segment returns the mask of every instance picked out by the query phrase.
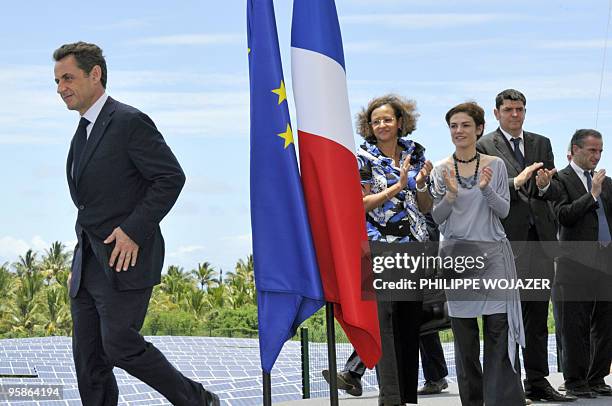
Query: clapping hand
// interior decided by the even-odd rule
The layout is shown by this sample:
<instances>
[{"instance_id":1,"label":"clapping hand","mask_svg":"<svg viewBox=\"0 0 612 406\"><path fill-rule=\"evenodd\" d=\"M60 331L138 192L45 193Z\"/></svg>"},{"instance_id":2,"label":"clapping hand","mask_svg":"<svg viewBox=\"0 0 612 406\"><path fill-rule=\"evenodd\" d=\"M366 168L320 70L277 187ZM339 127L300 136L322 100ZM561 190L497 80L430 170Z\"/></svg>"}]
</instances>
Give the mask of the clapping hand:
<instances>
[{"instance_id":1,"label":"clapping hand","mask_svg":"<svg viewBox=\"0 0 612 406\"><path fill-rule=\"evenodd\" d=\"M549 185L553 175L558 171L554 168L550 170L549 170L545 168L542 168L537 171L536 178L536 183L539 189L543 189Z\"/></svg>"},{"instance_id":2,"label":"clapping hand","mask_svg":"<svg viewBox=\"0 0 612 406\"><path fill-rule=\"evenodd\" d=\"M486 166L488 167L483 167L480 172L479 189L483 190L488 186L492 178L493 174L493 170L490 167Z\"/></svg>"},{"instance_id":3,"label":"clapping hand","mask_svg":"<svg viewBox=\"0 0 612 406\"><path fill-rule=\"evenodd\" d=\"M594 175L592 179L592 184L591 193L594 198L597 199L601 193L602 189L602 185L606 175L606 173L605 169L602 169L597 171Z\"/></svg>"},{"instance_id":4,"label":"clapping hand","mask_svg":"<svg viewBox=\"0 0 612 406\"><path fill-rule=\"evenodd\" d=\"M427 178L430 174L433 169L433 165L430 160L426 160L416 177L415 180L416 180L416 184L419 189L423 188L424 185Z\"/></svg>"},{"instance_id":5,"label":"clapping hand","mask_svg":"<svg viewBox=\"0 0 612 406\"><path fill-rule=\"evenodd\" d=\"M449 192L455 196L458 192L458 185L455 171L452 167L449 171L449 169L444 169L443 174L444 182L447 190L447 194Z\"/></svg>"},{"instance_id":6,"label":"clapping hand","mask_svg":"<svg viewBox=\"0 0 612 406\"><path fill-rule=\"evenodd\" d=\"M515 185L517 188L522 186L530 179L534 172L543 167L543 162L537 162L528 166L518 175L514 179Z\"/></svg>"},{"instance_id":7,"label":"clapping hand","mask_svg":"<svg viewBox=\"0 0 612 406\"><path fill-rule=\"evenodd\" d=\"M411 155L407 155L400 167L400 177L399 181L402 189L406 187L408 180L408 172L410 168L411 164L410 166Z\"/></svg>"}]
</instances>

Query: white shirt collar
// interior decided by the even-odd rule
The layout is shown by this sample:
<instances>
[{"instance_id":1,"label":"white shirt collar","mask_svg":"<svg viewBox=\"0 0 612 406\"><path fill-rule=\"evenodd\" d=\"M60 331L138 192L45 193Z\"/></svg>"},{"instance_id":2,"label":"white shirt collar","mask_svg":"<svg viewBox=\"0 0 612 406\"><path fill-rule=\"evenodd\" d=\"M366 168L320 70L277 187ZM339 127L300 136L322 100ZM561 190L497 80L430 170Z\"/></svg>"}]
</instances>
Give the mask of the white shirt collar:
<instances>
[{"instance_id":1,"label":"white shirt collar","mask_svg":"<svg viewBox=\"0 0 612 406\"><path fill-rule=\"evenodd\" d=\"M572 160L571 162L570 160L570 165L574 170L579 177L580 178L586 180L586 177L584 173L585 170L583 169L579 166Z\"/></svg>"},{"instance_id":2,"label":"white shirt collar","mask_svg":"<svg viewBox=\"0 0 612 406\"><path fill-rule=\"evenodd\" d=\"M87 128L88 136L94 124L109 96L104 92L98 99L83 115L90 123Z\"/></svg>"},{"instance_id":3,"label":"white shirt collar","mask_svg":"<svg viewBox=\"0 0 612 406\"><path fill-rule=\"evenodd\" d=\"M519 136L518 137L514 137L500 126L499 128L500 130L509 142L512 143L512 139L515 138L520 138L523 143L524 141L523 136L524 134L522 129L521 132Z\"/></svg>"}]
</instances>

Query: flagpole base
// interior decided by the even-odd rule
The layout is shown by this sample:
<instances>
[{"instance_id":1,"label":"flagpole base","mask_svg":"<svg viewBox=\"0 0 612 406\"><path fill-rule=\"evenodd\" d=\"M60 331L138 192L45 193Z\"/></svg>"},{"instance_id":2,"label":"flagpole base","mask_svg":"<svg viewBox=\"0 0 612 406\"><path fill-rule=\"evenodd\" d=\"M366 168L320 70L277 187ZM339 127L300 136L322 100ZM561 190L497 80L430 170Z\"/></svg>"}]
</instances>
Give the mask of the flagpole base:
<instances>
[{"instance_id":1,"label":"flagpole base","mask_svg":"<svg viewBox=\"0 0 612 406\"><path fill-rule=\"evenodd\" d=\"M263 405L266 406L272 406L271 387L271 378L270 374L262 371L263 381Z\"/></svg>"},{"instance_id":2,"label":"flagpole base","mask_svg":"<svg viewBox=\"0 0 612 406\"><path fill-rule=\"evenodd\" d=\"M330 393L330 406L339 406L337 380L336 351L335 330L334 317L334 304L326 301L326 325L327 337L328 357L328 361Z\"/></svg>"}]
</instances>

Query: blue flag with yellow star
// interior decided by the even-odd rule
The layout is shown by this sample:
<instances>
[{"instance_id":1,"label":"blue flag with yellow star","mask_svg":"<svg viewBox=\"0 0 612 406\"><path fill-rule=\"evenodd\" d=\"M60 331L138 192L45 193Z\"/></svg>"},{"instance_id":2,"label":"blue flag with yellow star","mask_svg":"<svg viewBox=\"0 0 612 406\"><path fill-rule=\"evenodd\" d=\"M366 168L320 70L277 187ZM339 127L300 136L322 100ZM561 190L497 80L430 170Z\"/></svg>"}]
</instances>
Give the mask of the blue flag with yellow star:
<instances>
[{"instance_id":1,"label":"blue flag with yellow star","mask_svg":"<svg viewBox=\"0 0 612 406\"><path fill-rule=\"evenodd\" d=\"M251 148L250 173L251 215L255 280L257 292L259 339L262 370L270 372L285 342L293 336L301 323L323 306L324 298L298 169L280 56L273 4L272 0L247 0L247 27L249 52Z\"/></svg>"}]
</instances>

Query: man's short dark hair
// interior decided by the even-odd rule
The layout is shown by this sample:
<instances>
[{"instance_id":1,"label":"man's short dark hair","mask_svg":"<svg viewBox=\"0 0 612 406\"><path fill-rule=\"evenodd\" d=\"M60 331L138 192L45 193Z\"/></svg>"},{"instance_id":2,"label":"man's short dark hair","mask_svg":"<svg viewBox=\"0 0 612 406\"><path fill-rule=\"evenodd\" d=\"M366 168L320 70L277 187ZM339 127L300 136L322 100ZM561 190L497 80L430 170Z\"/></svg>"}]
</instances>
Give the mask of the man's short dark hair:
<instances>
[{"instance_id":1,"label":"man's short dark hair","mask_svg":"<svg viewBox=\"0 0 612 406\"><path fill-rule=\"evenodd\" d=\"M597 139L603 139L602 134L596 130L592 129L577 129L571 139L571 143L570 143L572 150L572 156L573 154L573 146L575 145L581 148L585 147L584 146L584 140L589 136L593 137Z\"/></svg>"},{"instance_id":2,"label":"man's short dark hair","mask_svg":"<svg viewBox=\"0 0 612 406\"><path fill-rule=\"evenodd\" d=\"M65 44L54 51L53 56L54 60L57 62L70 55L74 56L77 63L77 66L87 74L90 73L94 66L98 65L101 69L101 83L104 89L106 88L107 76L107 68L105 59L101 48L94 44L80 41L75 43Z\"/></svg>"},{"instance_id":3,"label":"man's short dark hair","mask_svg":"<svg viewBox=\"0 0 612 406\"><path fill-rule=\"evenodd\" d=\"M523 93L517 90L513 89L506 89L499 93L496 97L495 101L497 110L502 105L504 100L519 101L523 102L523 106L526 106L526 98Z\"/></svg>"}]
</instances>

